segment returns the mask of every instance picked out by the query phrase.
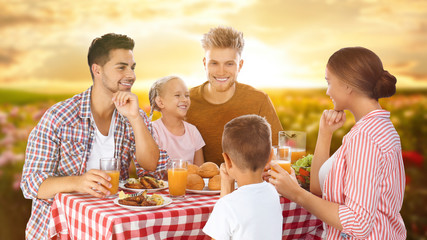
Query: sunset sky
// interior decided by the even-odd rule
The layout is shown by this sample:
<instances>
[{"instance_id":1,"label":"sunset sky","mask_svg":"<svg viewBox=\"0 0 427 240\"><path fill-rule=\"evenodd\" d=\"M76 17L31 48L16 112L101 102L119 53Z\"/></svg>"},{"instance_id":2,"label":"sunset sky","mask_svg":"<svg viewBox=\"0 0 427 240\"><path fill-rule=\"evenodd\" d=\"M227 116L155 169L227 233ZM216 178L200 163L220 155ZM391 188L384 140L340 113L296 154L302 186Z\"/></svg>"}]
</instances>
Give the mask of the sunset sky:
<instances>
[{"instance_id":1,"label":"sunset sky","mask_svg":"<svg viewBox=\"0 0 427 240\"><path fill-rule=\"evenodd\" d=\"M200 45L202 34L219 25L231 26L243 32L246 42L243 57L245 62L237 80L261 88L308 88L327 87L324 78L325 64L331 54L342 47L363 46L375 51L383 61L384 67L398 78L398 88L427 88L427 0L381 0L235 0L231 1L173 0L141 0L123 1L101 0L94 1L82 0L39 1L27 0L0 0L0 88L14 88L33 91L62 92L81 92L92 84L86 60L88 47L94 38L110 32L126 34L136 41L134 52L137 65L136 70L137 82L133 89L140 90L146 89L158 78L172 74L181 76L190 87L200 84L206 80L202 61L204 53Z\"/></svg>"}]
</instances>

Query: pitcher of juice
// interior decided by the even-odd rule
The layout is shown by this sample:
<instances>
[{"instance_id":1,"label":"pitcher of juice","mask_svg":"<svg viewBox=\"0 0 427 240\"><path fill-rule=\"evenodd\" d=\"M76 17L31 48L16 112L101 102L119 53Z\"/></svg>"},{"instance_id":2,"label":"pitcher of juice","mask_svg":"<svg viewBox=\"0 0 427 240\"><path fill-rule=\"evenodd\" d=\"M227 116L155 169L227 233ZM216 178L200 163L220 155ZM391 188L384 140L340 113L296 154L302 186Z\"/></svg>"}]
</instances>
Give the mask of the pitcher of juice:
<instances>
[{"instance_id":1,"label":"pitcher of juice","mask_svg":"<svg viewBox=\"0 0 427 240\"><path fill-rule=\"evenodd\" d=\"M306 155L306 134L305 132L297 131L280 131L279 134L278 138L279 146L289 146L291 149L291 161L293 165L297 160L298 160L304 156Z\"/></svg>"},{"instance_id":2,"label":"pitcher of juice","mask_svg":"<svg viewBox=\"0 0 427 240\"><path fill-rule=\"evenodd\" d=\"M174 198L181 198L185 197L186 188L187 182L187 177L188 173L187 168L187 163L185 160L179 159L172 159L169 164L168 167L168 178L169 192L171 197Z\"/></svg>"}]
</instances>

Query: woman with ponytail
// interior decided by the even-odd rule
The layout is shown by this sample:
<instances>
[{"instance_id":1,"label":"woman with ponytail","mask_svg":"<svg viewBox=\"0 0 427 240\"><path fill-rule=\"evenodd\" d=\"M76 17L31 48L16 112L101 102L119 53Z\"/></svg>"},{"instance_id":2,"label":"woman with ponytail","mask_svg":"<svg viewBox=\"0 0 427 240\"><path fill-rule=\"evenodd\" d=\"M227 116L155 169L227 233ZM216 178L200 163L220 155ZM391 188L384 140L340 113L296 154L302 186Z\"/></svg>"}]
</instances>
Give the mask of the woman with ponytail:
<instances>
[{"instance_id":1,"label":"woman with ponytail","mask_svg":"<svg viewBox=\"0 0 427 240\"><path fill-rule=\"evenodd\" d=\"M318 137L311 169L310 192L304 190L297 183L293 172L291 176L285 171L271 172L272 177L270 181L282 195L299 204L326 223L327 227L327 239L406 239L406 230L400 212L403 200L405 183L405 174L402 157L400 138L390 120L390 113L382 109L377 99L392 96L396 90L396 78L384 69L381 61L377 55L368 49L360 47L342 48L333 54L327 63L325 77L328 84L327 94L333 100L334 110L325 110L321 116ZM331 156L330 149L333 132L344 125L346 118L344 110L350 111L354 116L356 123L343 139L341 147ZM279 169L272 163L273 168Z\"/></svg>"}]
</instances>

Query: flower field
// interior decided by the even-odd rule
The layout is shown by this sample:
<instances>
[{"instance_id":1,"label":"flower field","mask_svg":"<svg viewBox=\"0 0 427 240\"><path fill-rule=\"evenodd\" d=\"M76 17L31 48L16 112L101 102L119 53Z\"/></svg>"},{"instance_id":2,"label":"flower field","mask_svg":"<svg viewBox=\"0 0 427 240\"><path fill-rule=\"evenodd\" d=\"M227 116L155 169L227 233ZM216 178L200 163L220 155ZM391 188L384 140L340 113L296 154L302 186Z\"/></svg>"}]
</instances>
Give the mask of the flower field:
<instances>
[{"instance_id":1,"label":"flower field","mask_svg":"<svg viewBox=\"0 0 427 240\"><path fill-rule=\"evenodd\" d=\"M24 239L25 226L30 214L31 206L31 201L23 198L19 185L28 135L46 110L55 103L72 95L51 95L35 94L13 91L0 90L0 227L0 239ZM426 163L427 149L424 145L427 141L427 92L402 91L391 98L382 100L381 105L387 110L391 112L391 119L401 137L407 180L404 204L401 212L408 230L408 239L427 239L427 211L425 207L425 201L427 197L427 188ZM331 108L333 104L323 90L267 90L275 106L279 117L285 130L298 130L307 132L307 151L313 154L317 135L319 119L323 110ZM342 138L350 129L354 123L354 119L347 112L347 123L333 135L332 152L340 146ZM147 112L149 112L148 98L146 93L139 94L141 107Z\"/></svg>"}]
</instances>

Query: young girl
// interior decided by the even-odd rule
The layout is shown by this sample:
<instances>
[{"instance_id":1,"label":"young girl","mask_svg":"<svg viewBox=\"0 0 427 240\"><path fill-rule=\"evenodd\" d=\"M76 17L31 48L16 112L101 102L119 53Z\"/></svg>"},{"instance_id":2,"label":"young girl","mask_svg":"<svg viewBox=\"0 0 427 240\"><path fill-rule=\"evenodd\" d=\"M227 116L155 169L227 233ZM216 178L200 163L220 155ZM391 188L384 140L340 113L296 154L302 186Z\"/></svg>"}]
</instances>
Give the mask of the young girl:
<instances>
[{"instance_id":1,"label":"young girl","mask_svg":"<svg viewBox=\"0 0 427 240\"><path fill-rule=\"evenodd\" d=\"M366 48L355 47L341 49L332 55L327 63L325 77L328 84L327 95L331 96L334 106L334 110L325 110L320 120L319 132L311 169L310 193L301 188L297 183L294 175L289 175L285 170L278 173L270 171L272 177L270 181L283 196L297 203L309 211L327 224L327 239L406 239L406 230L400 212L402 206L405 183L405 173L403 164L400 140L399 136L390 120L390 113L382 109L378 102L379 98L392 96L395 92L396 78L384 69L380 59L376 54ZM346 119L344 110L348 110L354 115L356 122L350 131L344 138L341 146L331 157L329 152L333 132L342 126ZM279 169L273 162L272 167Z\"/></svg>"},{"instance_id":2,"label":"young girl","mask_svg":"<svg viewBox=\"0 0 427 240\"><path fill-rule=\"evenodd\" d=\"M189 92L184 82L181 78L174 76L167 76L156 81L152 86L149 92L149 97L151 109L150 120L154 110L161 112L162 117L152 123L154 131L154 138L159 146L167 151L169 156L173 159L177 158L185 160L189 163L194 164L199 166L204 163L203 151L202 148L205 144L204 140L195 126L184 121L187 112L190 106Z\"/></svg>"}]
</instances>

